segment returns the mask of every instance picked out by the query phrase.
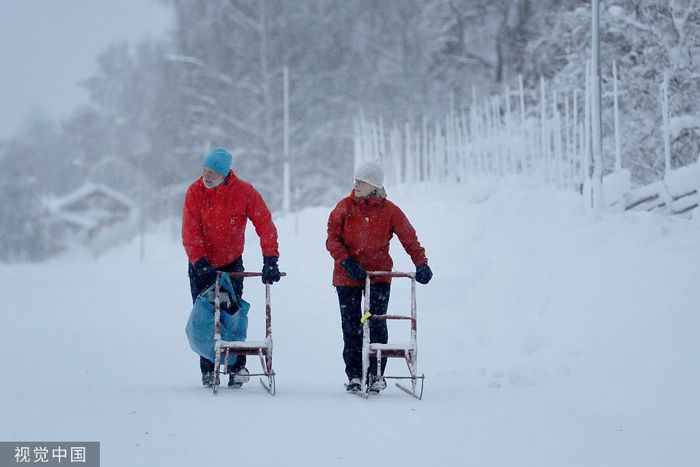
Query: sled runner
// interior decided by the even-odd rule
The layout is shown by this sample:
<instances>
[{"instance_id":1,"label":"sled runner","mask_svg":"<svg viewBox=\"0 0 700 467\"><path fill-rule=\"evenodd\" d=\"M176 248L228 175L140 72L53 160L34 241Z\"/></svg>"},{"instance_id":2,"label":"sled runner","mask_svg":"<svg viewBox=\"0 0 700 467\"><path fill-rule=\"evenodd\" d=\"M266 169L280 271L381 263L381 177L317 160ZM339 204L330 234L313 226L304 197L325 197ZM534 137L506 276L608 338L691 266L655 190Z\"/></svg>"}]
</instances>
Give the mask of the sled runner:
<instances>
[{"instance_id":1,"label":"sled runner","mask_svg":"<svg viewBox=\"0 0 700 467\"><path fill-rule=\"evenodd\" d=\"M275 375L272 365L272 353L273 347L271 317L270 284L265 284L266 318L266 328L265 339L260 341L227 341L222 339L220 322L221 310L221 304L219 298L219 282L218 278L215 285L214 315L215 380L213 386L213 394L217 393L220 382L220 376L226 373L226 365L229 355L256 355L260 358L262 373L250 373L249 376L260 376L260 381L262 385L271 395L275 395ZM232 277L260 277L263 273L257 272L232 272L227 274ZM217 277L222 276L219 271ZM220 369L223 364L224 370ZM285 276L285 272L280 275Z\"/></svg>"},{"instance_id":2,"label":"sled runner","mask_svg":"<svg viewBox=\"0 0 700 467\"><path fill-rule=\"evenodd\" d=\"M410 380L411 384L410 388L398 383L395 385L400 389L418 399L422 399L424 375L417 376L417 318L415 273L407 272L377 271L367 271L363 307L363 337L362 358L363 372L360 392L357 394L367 399L370 395L369 386L373 381L377 381L381 378L388 379ZM411 311L410 316L385 314L386 315L372 315L370 308L370 276L389 276L393 278L409 278L411 282ZM410 339L408 343L370 343L369 324L369 319L400 320L411 320ZM407 365L410 376L393 376L381 375L381 358L403 358ZM376 358L377 375L369 375L370 358Z\"/></svg>"}]
</instances>

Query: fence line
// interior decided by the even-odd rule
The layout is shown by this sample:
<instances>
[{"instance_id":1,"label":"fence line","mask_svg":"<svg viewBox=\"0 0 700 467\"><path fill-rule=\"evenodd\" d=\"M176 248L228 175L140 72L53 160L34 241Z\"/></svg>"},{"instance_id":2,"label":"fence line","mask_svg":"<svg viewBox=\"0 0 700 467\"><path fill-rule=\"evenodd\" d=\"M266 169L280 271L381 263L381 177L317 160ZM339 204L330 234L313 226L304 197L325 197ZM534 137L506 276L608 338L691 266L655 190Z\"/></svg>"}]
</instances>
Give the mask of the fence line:
<instances>
[{"instance_id":1,"label":"fence line","mask_svg":"<svg viewBox=\"0 0 700 467\"><path fill-rule=\"evenodd\" d=\"M506 86L502 94L477 98L476 90L472 88L472 104L467 108L456 109L452 101L448 112L442 120L430 122L424 117L417 125L407 122L400 126L394 123L387 129L382 119L369 120L362 110L354 122L354 167L368 160L379 160L384 164L387 184L413 184L426 181L441 183L460 183L468 178L486 175L505 176L511 174L522 174L562 188L579 190L591 206L592 186L591 67L588 61L584 89L558 89L542 78L537 90L526 90L520 77L516 92ZM606 205L637 209L642 203L635 204L639 197L649 196L632 194L630 172L623 167L619 109L617 65L612 63L612 99L606 99L613 115L614 157L613 172L603 177L602 189ZM664 127L664 155L667 179L674 172L670 168L670 139L667 77L659 88ZM673 197L697 199L698 186L686 193L674 193Z\"/></svg>"},{"instance_id":2,"label":"fence line","mask_svg":"<svg viewBox=\"0 0 700 467\"><path fill-rule=\"evenodd\" d=\"M515 93L507 87L502 95L488 96L466 108L450 110L441 121L431 123L425 118L417 125L406 122L402 127L395 123L387 130L382 119L370 120L362 110L354 122L354 155L356 165L367 160L382 160L389 184L409 184L423 181L446 182L458 182L470 176L485 174L505 175L513 173L540 174L546 181L564 187L577 187L581 185L581 164L590 148L584 141L588 141L589 129L580 122L588 119L579 119L579 90L566 93L550 88L543 78L539 87L539 100L525 90L520 79L518 89Z\"/></svg>"}]
</instances>

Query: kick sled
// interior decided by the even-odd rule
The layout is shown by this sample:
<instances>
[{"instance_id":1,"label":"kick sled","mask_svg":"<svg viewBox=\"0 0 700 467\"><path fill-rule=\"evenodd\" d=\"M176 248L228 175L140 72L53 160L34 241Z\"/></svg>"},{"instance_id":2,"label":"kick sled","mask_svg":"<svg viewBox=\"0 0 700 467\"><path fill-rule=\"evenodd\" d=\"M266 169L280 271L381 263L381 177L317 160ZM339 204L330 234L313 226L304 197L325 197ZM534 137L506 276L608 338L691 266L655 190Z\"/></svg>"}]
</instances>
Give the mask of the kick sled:
<instances>
[{"instance_id":1,"label":"kick sled","mask_svg":"<svg viewBox=\"0 0 700 467\"><path fill-rule=\"evenodd\" d=\"M396 382L398 388L419 400L422 400L424 380L425 376L417 374L417 317L415 273L407 272L377 271L368 271L366 280L363 307L363 338L362 357L363 371L361 389L358 395L364 398L368 398L370 394L369 385L380 378L389 379L410 380L410 388ZM372 315L370 308L370 276L389 276L393 278L409 278L411 282L411 305L410 316L385 314L386 315ZM410 320L410 340L406 343L370 343L369 324L370 319L395 320ZM381 364L382 358L403 358L407 364L409 376L399 376L381 375ZM375 358L377 363L377 372L374 376L369 374L370 358Z\"/></svg>"},{"instance_id":2,"label":"kick sled","mask_svg":"<svg viewBox=\"0 0 700 467\"><path fill-rule=\"evenodd\" d=\"M221 305L219 298L219 279L215 285L214 337L215 353L215 379L212 388L215 395L218 391L221 375L226 373L226 366L221 363L228 362L228 355L257 355L260 360L262 371L258 373L250 373L249 376L260 376L260 382L270 395L275 395L275 373L272 366L272 352L273 348L271 316L270 284L264 284L265 288L266 316L265 324L266 328L265 339L260 341L222 341L220 321ZM230 272L229 277L260 277L263 273L257 272ZM285 276L285 272L280 275Z\"/></svg>"}]
</instances>

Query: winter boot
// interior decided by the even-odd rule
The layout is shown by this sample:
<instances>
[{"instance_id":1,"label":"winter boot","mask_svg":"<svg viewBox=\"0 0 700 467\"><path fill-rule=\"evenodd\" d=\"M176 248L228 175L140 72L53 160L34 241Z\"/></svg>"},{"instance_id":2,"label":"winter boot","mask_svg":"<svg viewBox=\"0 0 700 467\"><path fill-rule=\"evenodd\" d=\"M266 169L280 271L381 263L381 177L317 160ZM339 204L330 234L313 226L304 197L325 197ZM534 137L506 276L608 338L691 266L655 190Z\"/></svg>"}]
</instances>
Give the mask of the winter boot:
<instances>
[{"instance_id":1,"label":"winter boot","mask_svg":"<svg viewBox=\"0 0 700 467\"><path fill-rule=\"evenodd\" d=\"M356 393L361 391L361 379L359 378L353 378L348 382L350 383L346 383L346 391L349 392Z\"/></svg>"},{"instance_id":2,"label":"winter boot","mask_svg":"<svg viewBox=\"0 0 700 467\"><path fill-rule=\"evenodd\" d=\"M205 372L203 373L202 374L202 382L203 386L210 387L214 385L215 380L215 376L214 372Z\"/></svg>"},{"instance_id":3,"label":"winter boot","mask_svg":"<svg viewBox=\"0 0 700 467\"><path fill-rule=\"evenodd\" d=\"M229 387L240 388L242 385L250 380L249 372L246 367L242 367L236 372L230 373L228 385Z\"/></svg>"},{"instance_id":4,"label":"winter boot","mask_svg":"<svg viewBox=\"0 0 700 467\"><path fill-rule=\"evenodd\" d=\"M369 386L369 390L368 390L370 394L377 394L381 391L387 388L387 383L383 377L378 378L380 379L374 379L370 385Z\"/></svg>"}]
</instances>

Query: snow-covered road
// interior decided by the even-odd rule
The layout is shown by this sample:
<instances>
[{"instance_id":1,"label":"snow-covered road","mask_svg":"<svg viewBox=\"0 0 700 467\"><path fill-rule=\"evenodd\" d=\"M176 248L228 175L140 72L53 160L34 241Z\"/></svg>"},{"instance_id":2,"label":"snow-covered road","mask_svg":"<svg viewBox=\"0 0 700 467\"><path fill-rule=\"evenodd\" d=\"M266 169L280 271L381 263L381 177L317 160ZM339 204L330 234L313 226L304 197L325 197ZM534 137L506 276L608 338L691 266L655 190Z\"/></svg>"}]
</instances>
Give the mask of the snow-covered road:
<instances>
[{"instance_id":1,"label":"snow-covered road","mask_svg":"<svg viewBox=\"0 0 700 467\"><path fill-rule=\"evenodd\" d=\"M392 387L368 401L344 393L340 323L335 293L330 283L332 262L324 247L328 207L307 209L295 217L277 219L281 246L280 267L289 274L272 289L274 354L278 394L271 398L257 382L215 396L200 386L197 356L188 347L183 331L190 307L185 257L176 234L164 230L147 237L147 261L139 264L137 242L105 254L97 260L72 256L40 265L0 265L0 290L3 300L0 334L0 441L101 441L102 466L180 466L217 465L284 466L630 466L696 466L700 458L700 367L699 363L700 223L636 213L585 215L575 194L535 187L522 180L511 180L496 186L485 182L464 187L427 186L388 192L416 226L436 277L418 290L420 369L426 375L425 395L421 402ZM263 337L264 289L257 279L246 281L245 296L252 303L249 339ZM408 311L408 283L394 282L390 311ZM250 271L262 260L254 231L249 234L245 264ZM397 271L411 268L397 240L392 246ZM390 326L390 339L407 340L408 327ZM405 372L402 361L390 361L388 371ZM259 364L249 356L249 368Z\"/></svg>"}]
</instances>

